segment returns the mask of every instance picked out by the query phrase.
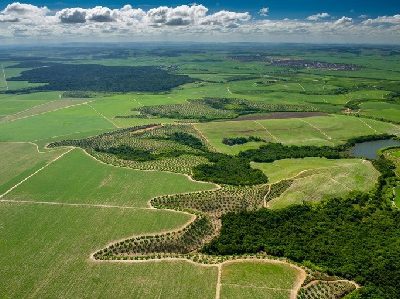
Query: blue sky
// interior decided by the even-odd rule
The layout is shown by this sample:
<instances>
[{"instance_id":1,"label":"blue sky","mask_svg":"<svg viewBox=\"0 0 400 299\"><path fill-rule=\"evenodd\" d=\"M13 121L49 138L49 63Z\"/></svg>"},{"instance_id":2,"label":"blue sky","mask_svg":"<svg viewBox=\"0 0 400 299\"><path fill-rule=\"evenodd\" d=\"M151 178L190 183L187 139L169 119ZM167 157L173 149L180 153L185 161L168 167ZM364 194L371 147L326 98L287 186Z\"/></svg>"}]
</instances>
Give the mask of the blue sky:
<instances>
[{"instance_id":1,"label":"blue sky","mask_svg":"<svg viewBox=\"0 0 400 299\"><path fill-rule=\"evenodd\" d=\"M354 17L361 15L367 15L371 17L386 15L400 14L400 5L399 0L316 0L270 0L266 1L262 0L226 0L212 1L208 0L198 1L193 1L141 0L127 1L115 0L87 0L83 1L69 0L58 1L42 0L35 0L31 1L19 1L41 6L46 5L51 9L58 9L68 7L82 7L87 8L99 5L106 6L112 8L117 8L126 4L130 4L135 7L148 8L164 5L169 6L174 6L193 3L203 4L211 10L217 10L226 9L236 11L248 11L254 13L262 7L270 7L270 18L300 18L320 12L327 12L333 15L340 16L344 15ZM13 1L0 0L0 3L4 6Z\"/></svg>"}]
</instances>

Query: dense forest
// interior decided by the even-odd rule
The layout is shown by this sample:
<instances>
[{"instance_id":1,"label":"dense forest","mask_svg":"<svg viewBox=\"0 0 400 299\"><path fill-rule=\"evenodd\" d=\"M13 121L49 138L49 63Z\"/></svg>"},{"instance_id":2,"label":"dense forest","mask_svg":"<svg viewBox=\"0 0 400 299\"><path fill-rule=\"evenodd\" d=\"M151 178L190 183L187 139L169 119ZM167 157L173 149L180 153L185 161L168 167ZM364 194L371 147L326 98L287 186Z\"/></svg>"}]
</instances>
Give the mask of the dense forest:
<instances>
[{"instance_id":1,"label":"dense forest","mask_svg":"<svg viewBox=\"0 0 400 299\"><path fill-rule=\"evenodd\" d=\"M381 158L373 164L382 174L378 186L375 191L370 194L354 193L344 199L332 199L317 205L304 204L276 211L265 209L254 212L231 213L223 216L221 234L203 249L205 253L226 255L262 252L277 256L284 256L296 261L310 265L332 274L355 280L364 286L355 294L353 298L400 298L400 289L398 285L400 277L400 261L398 257L400 250L400 211L394 207L389 199L393 195L391 191L397 179L394 173L394 165L389 161Z\"/></svg>"},{"instance_id":2,"label":"dense forest","mask_svg":"<svg viewBox=\"0 0 400 299\"><path fill-rule=\"evenodd\" d=\"M209 153L205 155L212 164L202 164L193 168L193 178L202 181L208 181L221 184L240 185L253 185L267 183L268 179L264 173L260 170L251 168L249 160L222 154L213 153Z\"/></svg>"},{"instance_id":3,"label":"dense forest","mask_svg":"<svg viewBox=\"0 0 400 299\"><path fill-rule=\"evenodd\" d=\"M176 75L154 66L142 66L138 67L122 66L108 66L93 64L51 64L46 67L42 67L29 70L23 71L19 77L9 78L8 81L27 81L31 83L49 83L33 89L38 90L86 91L109 92L132 92L130 91L151 92L166 91L177 86L187 83L193 82L195 80L186 75Z\"/></svg>"},{"instance_id":4,"label":"dense forest","mask_svg":"<svg viewBox=\"0 0 400 299\"><path fill-rule=\"evenodd\" d=\"M259 137L255 136L252 136L248 137L240 137L228 138L224 138L222 141L222 143L229 146L240 145L245 144L251 142L265 142L265 140Z\"/></svg>"},{"instance_id":5,"label":"dense forest","mask_svg":"<svg viewBox=\"0 0 400 299\"><path fill-rule=\"evenodd\" d=\"M251 149L240 153L239 156L246 159L256 162L272 162L276 160L291 158L318 157L324 157L332 159L336 159L341 158L344 154L341 147L317 146L289 146L278 143L270 143L261 146L259 149Z\"/></svg>"}]
</instances>

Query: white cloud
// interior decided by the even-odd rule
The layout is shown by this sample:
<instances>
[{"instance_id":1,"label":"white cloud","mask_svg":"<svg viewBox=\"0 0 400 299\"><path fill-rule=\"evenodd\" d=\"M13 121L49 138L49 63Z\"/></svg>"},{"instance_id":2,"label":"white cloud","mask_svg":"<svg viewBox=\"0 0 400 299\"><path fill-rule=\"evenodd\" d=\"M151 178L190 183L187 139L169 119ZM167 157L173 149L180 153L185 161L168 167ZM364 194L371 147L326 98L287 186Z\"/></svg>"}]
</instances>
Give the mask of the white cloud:
<instances>
[{"instance_id":1,"label":"white cloud","mask_svg":"<svg viewBox=\"0 0 400 299\"><path fill-rule=\"evenodd\" d=\"M87 10L87 14L86 18L91 21L98 22L111 22L115 21L118 15L118 11L116 10L111 10L110 8L101 6L97 6L95 7Z\"/></svg>"},{"instance_id":2,"label":"white cloud","mask_svg":"<svg viewBox=\"0 0 400 299\"><path fill-rule=\"evenodd\" d=\"M0 23L17 23L34 24L38 24L46 22L46 18L50 11L47 7L40 7L29 4L19 3L21 2L16 2L6 6L0 13Z\"/></svg>"},{"instance_id":3,"label":"white cloud","mask_svg":"<svg viewBox=\"0 0 400 299\"><path fill-rule=\"evenodd\" d=\"M34 15L37 16L43 16L49 13L50 11L46 6L42 7L38 7L30 4L26 4L18 2L14 2L14 3L7 5L5 9L2 12L2 14L12 16L25 16L29 17Z\"/></svg>"},{"instance_id":4,"label":"white cloud","mask_svg":"<svg viewBox=\"0 0 400 299\"><path fill-rule=\"evenodd\" d=\"M249 21L251 18L250 14L246 12L247 13L239 13L223 10L210 15L205 17L204 17L200 24L202 25L223 26L221 27L236 28L242 23Z\"/></svg>"},{"instance_id":5,"label":"white cloud","mask_svg":"<svg viewBox=\"0 0 400 299\"><path fill-rule=\"evenodd\" d=\"M118 9L99 6L91 8L67 8L51 12L45 7L41 7L16 2L5 7L0 13L0 44L6 39L10 42L15 42L33 40L62 41L124 41L159 40L182 41L186 40L205 41L257 41L280 42L389 42L400 43L400 15L378 17L374 19L354 20L348 17L333 19L328 13L324 12L311 16L304 20L286 18L275 20L254 18L247 12L239 12L223 10L210 13L207 7L195 4L173 7L161 6L146 10L126 5ZM269 12L266 8L258 13L260 14Z\"/></svg>"},{"instance_id":6,"label":"white cloud","mask_svg":"<svg viewBox=\"0 0 400 299\"><path fill-rule=\"evenodd\" d=\"M259 15L262 16L268 16L269 12L269 8L267 7L263 7L265 8L261 8L259 11Z\"/></svg>"},{"instance_id":7,"label":"white cloud","mask_svg":"<svg viewBox=\"0 0 400 299\"><path fill-rule=\"evenodd\" d=\"M66 8L56 13L56 17L60 20L61 23L85 23L86 21L86 15L87 13L85 9L79 8Z\"/></svg>"},{"instance_id":8,"label":"white cloud","mask_svg":"<svg viewBox=\"0 0 400 299\"><path fill-rule=\"evenodd\" d=\"M5 15L1 15L0 13L0 22L4 22L4 23L8 22L11 23L18 22L21 20L17 17L14 17Z\"/></svg>"},{"instance_id":9,"label":"white cloud","mask_svg":"<svg viewBox=\"0 0 400 299\"><path fill-rule=\"evenodd\" d=\"M353 23L353 19L345 16L343 16L343 17L335 21L334 24L337 26L345 26Z\"/></svg>"},{"instance_id":10,"label":"white cloud","mask_svg":"<svg viewBox=\"0 0 400 299\"><path fill-rule=\"evenodd\" d=\"M325 19L330 17L330 14L326 13L327 12L324 12L320 13L307 17L307 20L312 21L318 21L322 19Z\"/></svg>"},{"instance_id":11,"label":"white cloud","mask_svg":"<svg viewBox=\"0 0 400 299\"><path fill-rule=\"evenodd\" d=\"M381 16L374 19L368 19L363 22L363 24L367 25L382 24L400 24L400 14L396 14L398 15L390 16Z\"/></svg>"}]
</instances>

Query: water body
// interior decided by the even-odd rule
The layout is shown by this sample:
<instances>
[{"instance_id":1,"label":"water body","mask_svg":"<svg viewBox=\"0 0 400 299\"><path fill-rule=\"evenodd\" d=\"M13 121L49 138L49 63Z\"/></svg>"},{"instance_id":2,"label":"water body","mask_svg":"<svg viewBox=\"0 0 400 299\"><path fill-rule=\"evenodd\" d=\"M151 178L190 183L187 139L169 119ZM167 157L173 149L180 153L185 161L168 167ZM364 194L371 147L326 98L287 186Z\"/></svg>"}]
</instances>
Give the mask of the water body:
<instances>
[{"instance_id":1,"label":"water body","mask_svg":"<svg viewBox=\"0 0 400 299\"><path fill-rule=\"evenodd\" d=\"M381 149L388 148L386 147L400 146L400 141L398 140L390 139L387 139L383 140L378 140L359 143L356 144L350 151L350 155L354 157L361 158L375 159L378 158L377 152Z\"/></svg>"}]
</instances>

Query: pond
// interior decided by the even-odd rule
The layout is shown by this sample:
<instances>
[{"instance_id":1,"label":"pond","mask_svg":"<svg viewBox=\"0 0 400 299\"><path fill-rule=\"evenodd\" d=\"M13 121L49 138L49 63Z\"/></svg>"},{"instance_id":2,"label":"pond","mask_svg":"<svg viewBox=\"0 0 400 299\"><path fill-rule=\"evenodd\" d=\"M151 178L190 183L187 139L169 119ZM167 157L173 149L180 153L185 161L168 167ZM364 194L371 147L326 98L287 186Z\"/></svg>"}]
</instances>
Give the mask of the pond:
<instances>
[{"instance_id":1,"label":"pond","mask_svg":"<svg viewBox=\"0 0 400 299\"><path fill-rule=\"evenodd\" d=\"M388 139L384 139L386 140L381 140L369 141L355 144L355 146L350 149L350 155L353 157L362 158L375 159L379 156L377 156L377 152L381 149L394 146L400 146L400 140Z\"/></svg>"}]
</instances>

